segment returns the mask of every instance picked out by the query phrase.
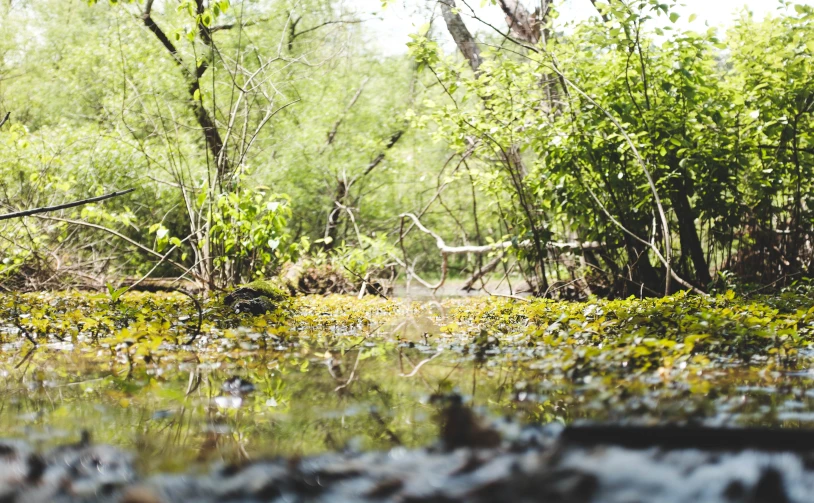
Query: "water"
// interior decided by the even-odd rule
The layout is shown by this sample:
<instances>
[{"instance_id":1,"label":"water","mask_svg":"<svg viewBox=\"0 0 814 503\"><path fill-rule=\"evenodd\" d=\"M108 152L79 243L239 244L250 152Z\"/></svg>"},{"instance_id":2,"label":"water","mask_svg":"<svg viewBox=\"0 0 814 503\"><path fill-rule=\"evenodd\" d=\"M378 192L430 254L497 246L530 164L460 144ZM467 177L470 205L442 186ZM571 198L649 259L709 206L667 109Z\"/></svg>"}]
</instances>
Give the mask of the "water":
<instances>
[{"instance_id":1,"label":"water","mask_svg":"<svg viewBox=\"0 0 814 503\"><path fill-rule=\"evenodd\" d=\"M562 368L560 349L543 345L527 337L527 322L493 321L496 336L485 333L483 319L464 329L476 335L463 339L449 324L462 322L447 311L463 303L358 301L350 299L305 300L295 317L281 326L251 324L229 328L208 326L192 346L176 345L180 328L194 322L194 316L158 326L158 335L124 343L82 335L61 341L51 337L37 347L21 342L13 326L6 327L0 367L0 427L4 436L22 438L43 449L75 440L88 430L94 441L122 447L135 452L139 469L145 473L207 470L213 461L233 462L280 455L306 455L338 450L379 450L430 445L438 436L436 395L458 393L484 417L511 417L521 423L573 422L586 420L636 424L693 423L718 426L737 425L807 428L814 426L814 376L809 372L806 354L793 369L717 358L702 368L696 365L626 370L625 363Z\"/></svg>"}]
</instances>

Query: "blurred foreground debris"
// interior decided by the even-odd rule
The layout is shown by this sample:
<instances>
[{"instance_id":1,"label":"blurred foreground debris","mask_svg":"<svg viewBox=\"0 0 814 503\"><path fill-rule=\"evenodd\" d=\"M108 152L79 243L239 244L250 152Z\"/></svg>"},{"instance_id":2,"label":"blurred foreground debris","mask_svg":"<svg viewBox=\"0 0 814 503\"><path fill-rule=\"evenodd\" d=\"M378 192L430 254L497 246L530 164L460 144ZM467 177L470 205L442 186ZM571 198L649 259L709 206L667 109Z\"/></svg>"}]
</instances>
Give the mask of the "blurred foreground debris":
<instances>
[{"instance_id":1,"label":"blurred foreground debris","mask_svg":"<svg viewBox=\"0 0 814 503\"><path fill-rule=\"evenodd\" d=\"M137 472L132 454L107 445L91 445L86 434L81 441L40 454L21 440L0 440L0 500L12 502L120 502L125 503L263 501L382 501L443 502L464 501L628 502L632 501L780 503L809 501L814 482L814 464L811 457L812 432L779 430L617 426L521 426L507 420L486 424L457 395L432 397L431 403L439 406L440 438L437 445L421 449L399 447L383 452L340 452L302 458L258 460L240 465L213 466L207 474L159 474L142 477Z\"/></svg>"}]
</instances>

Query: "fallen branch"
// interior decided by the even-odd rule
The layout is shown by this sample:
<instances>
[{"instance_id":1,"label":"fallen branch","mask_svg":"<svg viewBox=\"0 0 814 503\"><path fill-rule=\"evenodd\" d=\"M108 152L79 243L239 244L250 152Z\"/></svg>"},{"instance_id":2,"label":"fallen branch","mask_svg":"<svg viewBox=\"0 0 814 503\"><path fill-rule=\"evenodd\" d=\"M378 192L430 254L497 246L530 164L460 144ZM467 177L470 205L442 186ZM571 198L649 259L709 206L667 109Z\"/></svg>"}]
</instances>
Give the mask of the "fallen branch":
<instances>
[{"instance_id":1,"label":"fallen branch","mask_svg":"<svg viewBox=\"0 0 814 503\"><path fill-rule=\"evenodd\" d=\"M420 222L416 216L411 213L405 213L398 216L405 218L410 218L416 226L423 232L430 235L436 239L436 243L442 254L461 254L472 253L479 254L501 249L505 249L515 246L520 248L524 248L532 246L531 241L527 240L516 243L509 241L500 242L487 245L475 246L447 246L442 238L432 231L428 229ZM594 241L590 242L574 242L549 242L545 245L551 249L588 249L590 250L602 248L602 244Z\"/></svg>"},{"instance_id":2,"label":"fallen branch","mask_svg":"<svg viewBox=\"0 0 814 503\"><path fill-rule=\"evenodd\" d=\"M439 289L445 282L448 271L448 256L459 254L482 254L497 250L504 250L514 246L520 248L526 248L531 247L533 243L529 240L516 243L512 241L506 241L480 246L448 246L439 235L425 227L413 213L405 213L398 216L403 219L408 217L418 229L434 238L442 258L441 277L438 283L434 285L429 284L408 269L408 273L414 277L426 287L434 291ZM546 247L550 249L572 249L589 250L602 248L602 244L598 242L547 242ZM465 289L470 287L480 276L467 282ZM400 234L400 241L405 237L406 231ZM500 260L494 262L494 269ZM490 271L485 271L482 275Z\"/></svg>"},{"instance_id":3,"label":"fallen branch","mask_svg":"<svg viewBox=\"0 0 814 503\"><path fill-rule=\"evenodd\" d=\"M485 265L473 273L471 277L466 282L461 289L467 292L476 289L472 287L478 280L495 270L500 263L503 257L501 255L497 255Z\"/></svg>"},{"instance_id":4,"label":"fallen branch","mask_svg":"<svg viewBox=\"0 0 814 503\"><path fill-rule=\"evenodd\" d=\"M443 350L439 348L439 351L429 358L423 360L414 366L413 370L408 374L400 373L399 376L402 377L413 377L420 370L422 366L431 361L442 354Z\"/></svg>"},{"instance_id":5,"label":"fallen branch","mask_svg":"<svg viewBox=\"0 0 814 503\"><path fill-rule=\"evenodd\" d=\"M0 215L0 220L24 217L37 214L71 208L120 196L133 192L136 189L128 189L123 191L119 191L88 199L72 202L54 206L37 208L11 213Z\"/></svg>"}]
</instances>

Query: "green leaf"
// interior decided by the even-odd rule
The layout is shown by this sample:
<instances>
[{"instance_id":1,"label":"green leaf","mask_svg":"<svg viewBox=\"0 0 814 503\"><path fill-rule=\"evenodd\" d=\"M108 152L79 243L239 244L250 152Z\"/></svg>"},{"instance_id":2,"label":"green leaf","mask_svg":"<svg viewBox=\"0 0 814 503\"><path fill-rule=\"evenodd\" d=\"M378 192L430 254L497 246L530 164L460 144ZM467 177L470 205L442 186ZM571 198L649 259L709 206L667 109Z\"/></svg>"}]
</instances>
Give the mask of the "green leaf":
<instances>
[{"instance_id":1,"label":"green leaf","mask_svg":"<svg viewBox=\"0 0 814 503\"><path fill-rule=\"evenodd\" d=\"M672 23L675 23L680 17L681 16L677 13L673 12L674 13L670 13L669 18Z\"/></svg>"},{"instance_id":2,"label":"green leaf","mask_svg":"<svg viewBox=\"0 0 814 503\"><path fill-rule=\"evenodd\" d=\"M107 283L106 285L108 292L110 298L114 303L118 301L122 294L124 294L130 287L123 287L118 289L114 288L111 283Z\"/></svg>"}]
</instances>

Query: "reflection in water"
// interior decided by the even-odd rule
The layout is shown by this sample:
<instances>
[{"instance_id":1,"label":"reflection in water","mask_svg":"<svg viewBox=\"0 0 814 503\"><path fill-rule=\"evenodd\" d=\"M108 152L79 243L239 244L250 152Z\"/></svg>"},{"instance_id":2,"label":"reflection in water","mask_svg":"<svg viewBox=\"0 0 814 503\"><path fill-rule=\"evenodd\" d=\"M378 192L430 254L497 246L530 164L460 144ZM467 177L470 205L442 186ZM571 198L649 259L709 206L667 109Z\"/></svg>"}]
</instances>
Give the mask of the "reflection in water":
<instances>
[{"instance_id":1,"label":"reflection in water","mask_svg":"<svg viewBox=\"0 0 814 503\"><path fill-rule=\"evenodd\" d=\"M584 419L645 424L676 422L721 425L807 426L814 422L814 380L808 372L786 373L729 365L702 372L673 370L669 373L570 372L560 369L547 348L483 331L466 341L449 335L439 328L445 323L443 309L430 303L421 315L396 316L371 326L295 326L296 337L266 338L248 329L224 338L204 353L161 342L163 350L130 358L106 344L79 346L61 342L24 350L14 345L6 344L0 404L0 427L6 436L23 437L44 447L79 438L82 431L91 431L94 440L135 450L143 471L203 469L213 460L235 461L280 454L308 454L337 449L378 449L426 445L437 439L437 405L429 397L456 391L476 409L490 416L510 416L527 423L570 422Z\"/></svg>"}]
</instances>

